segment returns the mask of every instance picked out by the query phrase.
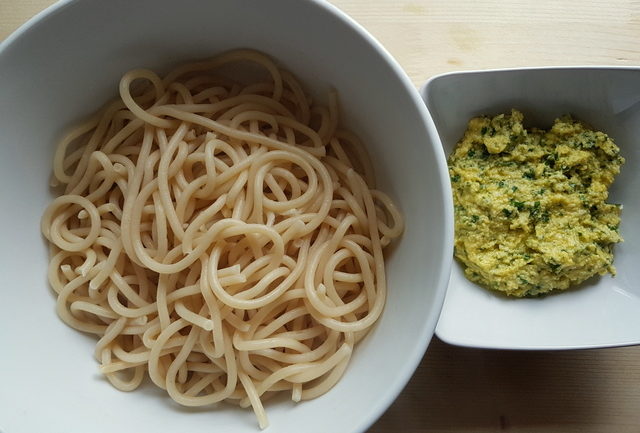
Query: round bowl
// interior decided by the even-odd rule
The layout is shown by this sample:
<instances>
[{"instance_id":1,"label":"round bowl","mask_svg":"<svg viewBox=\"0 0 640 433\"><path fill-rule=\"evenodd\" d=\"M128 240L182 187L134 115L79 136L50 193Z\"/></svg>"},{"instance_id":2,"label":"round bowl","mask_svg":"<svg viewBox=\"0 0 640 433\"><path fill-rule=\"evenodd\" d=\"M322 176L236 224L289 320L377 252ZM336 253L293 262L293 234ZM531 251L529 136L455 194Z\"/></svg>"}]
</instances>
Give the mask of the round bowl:
<instances>
[{"instance_id":1,"label":"round bowl","mask_svg":"<svg viewBox=\"0 0 640 433\"><path fill-rule=\"evenodd\" d=\"M296 404L283 398L265 403L273 432L360 432L366 430L395 399L417 366L433 334L442 305L452 257L452 204L444 155L432 120L410 80L386 50L355 22L325 1L278 0L269 2L225 0L170 0L109 1L73 0L59 2L27 23L0 45L0 195L4 209L0 216L1 237L5 246L0 252L3 278L0 307L0 346L4 348L0 361L0 430L8 432L170 432L188 429L191 433L222 431L229 433L259 431L253 412L226 405L194 409L181 407L149 383L130 393L119 392L100 376L92 355L96 340L64 325L55 314L54 296L46 284L47 246L39 231L39 218L53 196L48 186L55 143L68 126L87 116L116 95L120 76L129 69L143 67L162 71L184 61L208 57L233 48L253 48L267 53L299 77L313 95L320 95L333 86L340 96L343 123L364 139L373 160L380 189L391 195L405 215L406 231L387 256L388 300L383 314L371 333L358 345L344 377L331 391L317 399Z\"/></svg>"}]
</instances>

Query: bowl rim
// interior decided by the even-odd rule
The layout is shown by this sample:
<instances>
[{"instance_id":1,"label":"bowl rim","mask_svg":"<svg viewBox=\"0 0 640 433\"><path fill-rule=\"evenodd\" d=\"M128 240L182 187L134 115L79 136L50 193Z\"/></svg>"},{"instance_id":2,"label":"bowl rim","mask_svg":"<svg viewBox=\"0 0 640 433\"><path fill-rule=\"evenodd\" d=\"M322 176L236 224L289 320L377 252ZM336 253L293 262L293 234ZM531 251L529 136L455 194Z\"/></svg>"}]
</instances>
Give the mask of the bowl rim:
<instances>
[{"instance_id":1,"label":"bowl rim","mask_svg":"<svg viewBox=\"0 0 640 433\"><path fill-rule=\"evenodd\" d=\"M313 7L324 10L355 32L356 36L363 39L391 69L403 88L413 109L419 114L435 155L435 169L440 180L439 193L443 200L442 208L444 225L441 229L444 241L441 264L437 271L436 284L432 303L427 311L431 313L428 318L422 321L419 336L411 352L403 354L405 361L401 369L397 370L391 385L383 396L374 400L363 418L356 423L354 433L365 432L392 404L412 377L424 355L431 340L435 334L436 327L445 298L453 259L453 204L448 177L446 159L440 138L430 113L423 101L418 90L400 64L381 43L360 24L336 6L325 0L304 0ZM41 25L74 5L89 0L58 0L33 16L7 36L0 44L0 60L16 43L37 29Z\"/></svg>"},{"instance_id":2,"label":"bowl rim","mask_svg":"<svg viewBox=\"0 0 640 433\"><path fill-rule=\"evenodd\" d=\"M591 65L558 65L536 66L511 67L497 68L458 70L450 71L437 74L426 79L419 87L419 92L426 104L426 98L433 81L452 76L479 75L498 73L533 72L572 70L628 70L640 70L640 65L620 65L595 64Z\"/></svg>"}]
</instances>

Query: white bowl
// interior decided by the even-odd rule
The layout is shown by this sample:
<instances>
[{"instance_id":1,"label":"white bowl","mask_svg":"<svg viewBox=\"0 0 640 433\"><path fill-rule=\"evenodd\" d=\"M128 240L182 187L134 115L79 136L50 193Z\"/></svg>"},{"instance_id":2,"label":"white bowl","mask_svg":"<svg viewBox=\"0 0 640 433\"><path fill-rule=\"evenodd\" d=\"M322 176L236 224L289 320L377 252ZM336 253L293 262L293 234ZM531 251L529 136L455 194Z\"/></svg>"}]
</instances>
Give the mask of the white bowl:
<instances>
[{"instance_id":1,"label":"white bowl","mask_svg":"<svg viewBox=\"0 0 640 433\"><path fill-rule=\"evenodd\" d=\"M38 15L0 45L0 201L4 209L0 214L2 283L0 306L0 430L8 433L43 432L213 432L254 432L258 430L253 412L222 405L213 408L189 409L178 406L150 384L130 393L119 392L100 376L92 354L96 340L66 327L54 313L54 297L46 284L47 247L39 231L39 217L52 196L48 188L54 144L67 126L87 116L116 94L120 74L135 67L162 69L187 60L208 57L235 47L250 47L268 53L296 74L318 96L334 85L340 95L344 122L364 139L373 158L381 188L395 199L406 216L406 232L387 260L389 295L384 313L371 334L358 346L344 378L327 395L298 405L283 400L265 403L273 432L361 432L377 419L395 398L415 370L433 334L449 276L452 247L452 207L445 159L431 118L407 76L387 52L366 31L327 2L292 0L249 2L230 0L119 0L111 1L69 0L57 4Z\"/></svg>"},{"instance_id":2,"label":"white bowl","mask_svg":"<svg viewBox=\"0 0 640 433\"><path fill-rule=\"evenodd\" d=\"M618 275L591 279L577 289L536 299L510 299L483 289L467 280L459 263L454 264L445 302L436 333L443 340L453 344L475 347L513 349L555 349L588 348L640 344L640 186L640 148L637 143L640 135L640 68L573 67L569 68L537 68L455 73L434 77L420 90L439 132L445 151L448 156L464 133L469 118L484 114L497 114L515 108L523 111L526 125L548 128L556 117L569 113L613 137L627 161L610 191L609 203L623 203L621 233L625 241L614 248L614 262Z\"/></svg>"}]
</instances>

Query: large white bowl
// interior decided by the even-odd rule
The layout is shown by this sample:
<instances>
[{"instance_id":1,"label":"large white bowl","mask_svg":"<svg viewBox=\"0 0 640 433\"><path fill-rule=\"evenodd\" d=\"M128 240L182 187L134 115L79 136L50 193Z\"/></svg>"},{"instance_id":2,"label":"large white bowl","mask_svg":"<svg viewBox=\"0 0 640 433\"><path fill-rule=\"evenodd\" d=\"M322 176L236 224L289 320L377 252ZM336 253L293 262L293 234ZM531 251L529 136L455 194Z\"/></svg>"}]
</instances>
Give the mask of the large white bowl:
<instances>
[{"instance_id":1,"label":"large white bowl","mask_svg":"<svg viewBox=\"0 0 640 433\"><path fill-rule=\"evenodd\" d=\"M526 299L508 298L486 290L466 279L462 268L457 261L453 267L449 288L436 334L447 342L464 346L509 349L575 349L640 344L640 193L640 149L638 142L640 135L640 68L590 67L567 67L563 68L533 68L453 73L432 78L422 89L422 95L434 119L446 153L450 154L464 133L468 119L480 115L493 115L516 108L523 112L526 126L549 128L554 119L567 113L610 135L620 148L626 162L610 191L609 202L623 204L620 232L625 241L614 248L614 264L617 269L617 277L606 276L590 279L578 288L540 298Z\"/></svg>"},{"instance_id":2,"label":"large white bowl","mask_svg":"<svg viewBox=\"0 0 640 433\"><path fill-rule=\"evenodd\" d=\"M0 46L0 218L2 282L0 295L0 430L6 433L142 432L254 432L258 429L253 412L224 405L202 409L182 409L150 384L129 394L115 390L99 374L92 354L95 340L65 326L54 313L54 297L46 283L47 248L38 228L42 211L52 198L48 185L54 144L67 126L79 120L117 94L119 75L134 67L161 68L243 46L265 51L294 72L317 95L334 85L340 94L345 123L364 139L374 160L380 185L396 200L406 217L406 233L387 260L389 295L385 311L375 329L357 348L345 376L333 390L316 400L295 404L284 400L265 403L273 432L359 432L365 430L386 409L407 382L421 358L435 329L449 275L452 247L452 208L444 154L430 117L411 82L390 55L364 29L324 1L150 0L72 0L58 3L26 24Z\"/></svg>"}]
</instances>

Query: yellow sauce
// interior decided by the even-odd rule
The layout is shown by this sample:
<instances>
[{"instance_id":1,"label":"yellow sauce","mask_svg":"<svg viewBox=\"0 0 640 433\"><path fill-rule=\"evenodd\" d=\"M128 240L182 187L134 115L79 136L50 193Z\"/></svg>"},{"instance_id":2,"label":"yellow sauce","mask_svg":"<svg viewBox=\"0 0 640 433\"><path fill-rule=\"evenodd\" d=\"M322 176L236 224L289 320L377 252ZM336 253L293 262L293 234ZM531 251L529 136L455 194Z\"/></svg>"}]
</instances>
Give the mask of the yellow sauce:
<instances>
[{"instance_id":1,"label":"yellow sauce","mask_svg":"<svg viewBox=\"0 0 640 433\"><path fill-rule=\"evenodd\" d=\"M619 231L621 205L607 204L608 190L624 161L619 154L619 149L605 133L592 130L584 124L567 116L556 120L549 131L523 128L523 114L513 109L511 114L470 119L466 133L448 160L455 207L455 256L463 265L468 279L485 287L518 297L535 296L555 290L564 290L597 274L616 273L613 264L613 244L622 241Z\"/></svg>"}]
</instances>

